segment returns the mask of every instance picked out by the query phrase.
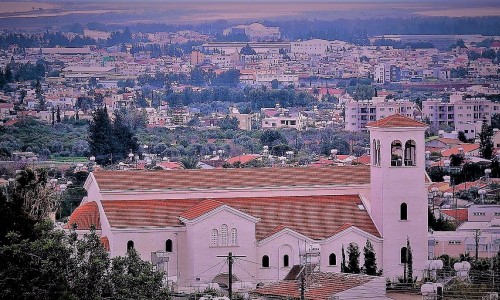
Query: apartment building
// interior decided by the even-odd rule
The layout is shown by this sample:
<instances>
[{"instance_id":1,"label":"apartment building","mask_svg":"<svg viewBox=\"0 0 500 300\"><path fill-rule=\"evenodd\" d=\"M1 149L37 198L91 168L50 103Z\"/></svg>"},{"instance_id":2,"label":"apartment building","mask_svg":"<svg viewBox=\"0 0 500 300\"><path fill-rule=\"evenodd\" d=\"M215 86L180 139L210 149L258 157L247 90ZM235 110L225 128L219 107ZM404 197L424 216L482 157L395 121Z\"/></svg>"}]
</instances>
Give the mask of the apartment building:
<instances>
[{"instance_id":1,"label":"apartment building","mask_svg":"<svg viewBox=\"0 0 500 300\"><path fill-rule=\"evenodd\" d=\"M375 82L380 83L398 82L401 81L401 68L395 65L387 64L379 64L375 66L374 71L374 78Z\"/></svg>"},{"instance_id":2,"label":"apartment building","mask_svg":"<svg viewBox=\"0 0 500 300\"><path fill-rule=\"evenodd\" d=\"M422 110L423 118L429 121L432 129L436 130L445 126L451 126L455 128L455 131L463 131L467 138L475 138L477 135L483 120L486 120L490 124L492 115L496 114L500 112L500 105L484 98L470 98L462 99L461 94L451 95L449 103L439 99L428 99L422 103Z\"/></svg>"},{"instance_id":3,"label":"apartment building","mask_svg":"<svg viewBox=\"0 0 500 300\"><path fill-rule=\"evenodd\" d=\"M370 122L378 120L394 114L398 113L406 117L414 119L418 112L418 107L412 102L408 100L387 101L384 97L374 97L370 100L359 101L349 100L345 105L345 129L349 131L366 131L366 124Z\"/></svg>"}]
</instances>

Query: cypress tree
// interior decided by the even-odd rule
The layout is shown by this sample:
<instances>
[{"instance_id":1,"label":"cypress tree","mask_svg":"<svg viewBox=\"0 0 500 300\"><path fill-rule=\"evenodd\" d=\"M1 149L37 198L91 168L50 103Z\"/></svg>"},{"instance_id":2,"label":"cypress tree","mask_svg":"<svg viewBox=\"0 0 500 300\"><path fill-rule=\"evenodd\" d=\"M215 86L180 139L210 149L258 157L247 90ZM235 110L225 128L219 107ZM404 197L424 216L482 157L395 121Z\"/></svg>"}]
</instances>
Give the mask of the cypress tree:
<instances>
[{"instance_id":1,"label":"cypress tree","mask_svg":"<svg viewBox=\"0 0 500 300\"><path fill-rule=\"evenodd\" d=\"M375 254L373 246L369 240L367 240L367 241L363 250L364 250L364 270L367 275L377 275L377 271L376 254Z\"/></svg>"},{"instance_id":2,"label":"cypress tree","mask_svg":"<svg viewBox=\"0 0 500 300\"><path fill-rule=\"evenodd\" d=\"M481 131L479 135L480 141L480 149L481 157L487 159L491 159L493 154L493 145L494 147L492 140L493 132L492 127L488 125L486 119L484 119L482 125Z\"/></svg>"},{"instance_id":3,"label":"cypress tree","mask_svg":"<svg viewBox=\"0 0 500 300\"><path fill-rule=\"evenodd\" d=\"M46 109L46 105L44 96L43 95L43 90L40 82L37 78L35 89L36 98L38 99L38 107L39 111L43 111Z\"/></svg>"},{"instance_id":4,"label":"cypress tree","mask_svg":"<svg viewBox=\"0 0 500 300\"><path fill-rule=\"evenodd\" d=\"M342 243L342 259L341 268L341 272L346 273L348 273L348 269L347 269L345 253L344 249L344 245Z\"/></svg>"},{"instance_id":5,"label":"cypress tree","mask_svg":"<svg viewBox=\"0 0 500 300\"><path fill-rule=\"evenodd\" d=\"M354 243L350 243L347 250L348 256L348 267L349 273L354 273L358 274L360 273L359 260L360 253L359 251L359 247Z\"/></svg>"},{"instance_id":6,"label":"cypress tree","mask_svg":"<svg viewBox=\"0 0 500 300\"><path fill-rule=\"evenodd\" d=\"M411 246L408 237L407 240L406 254L407 270L407 280L412 283L413 283L413 263Z\"/></svg>"},{"instance_id":7,"label":"cypress tree","mask_svg":"<svg viewBox=\"0 0 500 300\"><path fill-rule=\"evenodd\" d=\"M57 112L56 117L57 119L57 123L61 123L61 115L60 108L61 107L57 106Z\"/></svg>"}]
</instances>

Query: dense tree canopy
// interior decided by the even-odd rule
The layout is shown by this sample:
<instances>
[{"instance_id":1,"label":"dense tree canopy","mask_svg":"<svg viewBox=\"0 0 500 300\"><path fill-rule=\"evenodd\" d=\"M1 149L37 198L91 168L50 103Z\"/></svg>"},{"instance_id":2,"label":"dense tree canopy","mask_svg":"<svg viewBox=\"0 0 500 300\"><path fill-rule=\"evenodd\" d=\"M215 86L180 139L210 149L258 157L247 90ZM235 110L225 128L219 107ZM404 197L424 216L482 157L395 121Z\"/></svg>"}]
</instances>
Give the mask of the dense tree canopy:
<instances>
[{"instance_id":1,"label":"dense tree canopy","mask_svg":"<svg viewBox=\"0 0 500 300\"><path fill-rule=\"evenodd\" d=\"M27 169L18 174L16 181L9 184L6 188L0 189L0 211L2 215L0 230L0 299L7 299L159 299L166 299L167 291L163 286L163 272L153 272L150 264L141 260L135 250L129 251L127 257L110 258L94 229L78 240L75 231L65 232L54 229L52 222L47 220L55 210L55 197L52 197L52 188L48 184L47 172Z\"/></svg>"},{"instance_id":2,"label":"dense tree canopy","mask_svg":"<svg viewBox=\"0 0 500 300\"><path fill-rule=\"evenodd\" d=\"M122 114L117 111L114 115L114 119L112 123L107 112L107 107L96 109L93 114L93 119L89 127L89 142L91 154L95 156L96 160L99 164L105 165L122 160L131 152L137 153L138 148L138 144L133 132L127 125Z\"/></svg>"}]
</instances>

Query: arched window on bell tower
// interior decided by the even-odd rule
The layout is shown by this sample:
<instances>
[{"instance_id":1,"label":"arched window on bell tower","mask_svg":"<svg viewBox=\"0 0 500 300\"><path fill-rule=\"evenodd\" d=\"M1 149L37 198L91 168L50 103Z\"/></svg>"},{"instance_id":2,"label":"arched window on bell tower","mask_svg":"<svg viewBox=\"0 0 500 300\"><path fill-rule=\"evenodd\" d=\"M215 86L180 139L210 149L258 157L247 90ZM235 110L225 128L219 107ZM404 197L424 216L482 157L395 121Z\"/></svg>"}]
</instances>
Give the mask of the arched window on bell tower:
<instances>
[{"instance_id":1,"label":"arched window on bell tower","mask_svg":"<svg viewBox=\"0 0 500 300\"><path fill-rule=\"evenodd\" d=\"M375 138L372 143L372 150L371 154L372 158L372 165L376 166L378 162L377 159L378 158L377 155L377 146Z\"/></svg>"},{"instance_id":2,"label":"arched window on bell tower","mask_svg":"<svg viewBox=\"0 0 500 300\"><path fill-rule=\"evenodd\" d=\"M403 150L401 141L397 140L394 140L391 144L391 166L402 166L403 154Z\"/></svg>"},{"instance_id":3,"label":"arched window on bell tower","mask_svg":"<svg viewBox=\"0 0 500 300\"><path fill-rule=\"evenodd\" d=\"M381 147L380 140L377 140L376 142L377 152L376 150L377 161L377 165L380 166L381 164Z\"/></svg>"},{"instance_id":4,"label":"arched window on bell tower","mask_svg":"<svg viewBox=\"0 0 500 300\"><path fill-rule=\"evenodd\" d=\"M411 140L407 140L405 144L405 150L404 152L405 156L404 158L405 166L416 166L416 145L415 141Z\"/></svg>"},{"instance_id":5,"label":"arched window on bell tower","mask_svg":"<svg viewBox=\"0 0 500 300\"><path fill-rule=\"evenodd\" d=\"M400 206L400 220L408 220L408 207L406 203L402 203Z\"/></svg>"}]
</instances>

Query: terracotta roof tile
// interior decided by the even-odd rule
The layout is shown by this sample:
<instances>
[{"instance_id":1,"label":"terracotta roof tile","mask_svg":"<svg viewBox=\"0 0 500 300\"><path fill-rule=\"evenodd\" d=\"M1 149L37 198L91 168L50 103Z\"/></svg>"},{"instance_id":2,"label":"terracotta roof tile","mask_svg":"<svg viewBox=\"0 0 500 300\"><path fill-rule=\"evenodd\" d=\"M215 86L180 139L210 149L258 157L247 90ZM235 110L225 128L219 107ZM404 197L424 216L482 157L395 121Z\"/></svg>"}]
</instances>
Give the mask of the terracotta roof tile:
<instances>
[{"instance_id":1,"label":"terracotta roof tile","mask_svg":"<svg viewBox=\"0 0 500 300\"><path fill-rule=\"evenodd\" d=\"M77 229L84 230L89 230L93 224L96 229L101 229L99 210L96 202L87 202L76 209L72 214L68 222L67 223L66 228L71 228L76 223Z\"/></svg>"},{"instance_id":2,"label":"terracotta roof tile","mask_svg":"<svg viewBox=\"0 0 500 300\"><path fill-rule=\"evenodd\" d=\"M468 209L464 208L466 209L441 209L440 212L456 220L461 222L465 222L468 221Z\"/></svg>"},{"instance_id":3,"label":"terracotta roof tile","mask_svg":"<svg viewBox=\"0 0 500 300\"><path fill-rule=\"evenodd\" d=\"M379 127L383 128L392 127L425 127L428 125L427 124L420 122L399 114L396 114L389 116L376 121L371 122L366 125L368 127Z\"/></svg>"},{"instance_id":4,"label":"terracotta roof tile","mask_svg":"<svg viewBox=\"0 0 500 300\"><path fill-rule=\"evenodd\" d=\"M157 171L139 170L107 171L100 170L93 173L101 190L135 190L166 189L183 189L200 188L207 189L211 188L266 187L289 186L332 185L359 184L368 184L370 180L370 167L361 165L354 166L331 167L313 168L306 167L286 168L217 169L207 170L161 170Z\"/></svg>"},{"instance_id":5,"label":"terracotta roof tile","mask_svg":"<svg viewBox=\"0 0 500 300\"><path fill-rule=\"evenodd\" d=\"M166 200L115 200L101 201L111 227L117 228L138 227L167 227L181 225L178 216L194 216L207 211L217 203L224 204L257 218L261 219L256 225L256 239L260 240L269 236L279 226L286 227L314 239L323 239L331 236L337 232L342 225L349 223L358 228L376 236L380 236L367 211L359 209L358 205L362 204L361 200L358 195L331 195L327 196L296 196L232 198L218 198L210 201L198 199Z\"/></svg>"},{"instance_id":6,"label":"terracotta roof tile","mask_svg":"<svg viewBox=\"0 0 500 300\"><path fill-rule=\"evenodd\" d=\"M204 200L200 202L186 211L181 214L180 217L190 220L196 219L197 218L225 204L223 204L223 203L209 199L208 200Z\"/></svg>"},{"instance_id":7,"label":"terracotta roof tile","mask_svg":"<svg viewBox=\"0 0 500 300\"><path fill-rule=\"evenodd\" d=\"M333 295L350 289L367 283L374 279L371 277L363 275L340 273L327 273L320 272L313 274L314 278L310 278L317 284L307 287L305 294L305 298L311 300L324 300L331 299ZM300 295L299 280L287 280L259 288L253 291L254 293L271 296L281 297L289 299L299 299Z\"/></svg>"},{"instance_id":8,"label":"terracotta roof tile","mask_svg":"<svg viewBox=\"0 0 500 300\"><path fill-rule=\"evenodd\" d=\"M448 157L454 154L456 155L460 153L461 149L460 148L464 149L463 150L463 153L466 153L474 151L479 149L480 145L478 144L461 144L448 149L446 149L441 151L441 155L444 157Z\"/></svg>"},{"instance_id":9,"label":"terracotta roof tile","mask_svg":"<svg viewBox=\"0 0 500 300\"><path fill-rule=\"evenodd\" d=\"M260 157L260 155L258 154L247 154L245 155L241 155L229 158L226 162L232 164L239 162L242 164L245 164Z\"/></svg>"}]
</instances>

